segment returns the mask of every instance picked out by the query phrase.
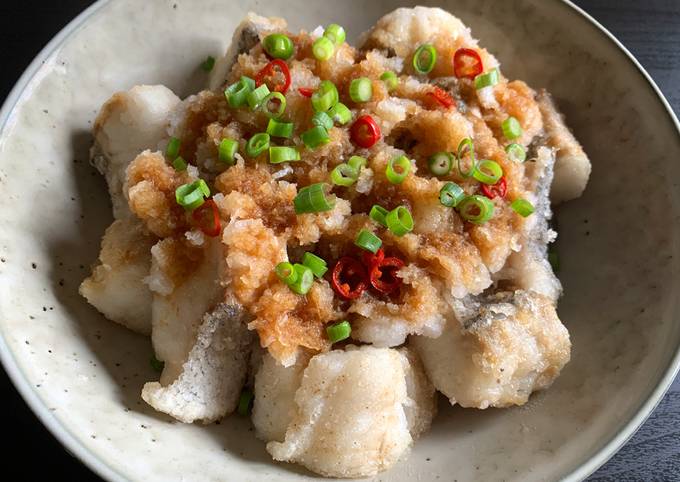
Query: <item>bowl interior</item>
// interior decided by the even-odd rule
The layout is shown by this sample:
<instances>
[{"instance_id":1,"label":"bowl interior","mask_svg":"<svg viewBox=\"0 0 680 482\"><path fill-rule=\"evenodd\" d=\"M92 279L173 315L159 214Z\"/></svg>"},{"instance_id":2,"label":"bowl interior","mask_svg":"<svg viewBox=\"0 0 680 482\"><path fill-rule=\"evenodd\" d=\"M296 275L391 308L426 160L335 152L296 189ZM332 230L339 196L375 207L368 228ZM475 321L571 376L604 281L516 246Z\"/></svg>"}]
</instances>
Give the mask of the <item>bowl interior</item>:
<instances>
[{"instance_id":1,"label":"bowl interior","mask_svg":"<svg viewBox=\"0 0 680 482\"><path fill-rule=\"evenodd\" d=\"M156 377L149 365L150 342L107 321L77 295L77 287L98 255L100 237L112 218L105 183L88 163L91 125L101 103L114 92L142 83L165 83L183 97L199 89L207 80L197 65L208 55L218 55L225 49L234 27L247 11L286 17L294 30L338 21L353 39L383 14L408 2L392 0L344 1L275 0L143 2L120 0L100 6L52 52L11 108L0 138L0 182L4 194L0 202L0 331L6 345L3 356L26 396L37 401L39 415L65 437L78 441L78 453L110 477L138 479L251 480L265 476L272 481L311 479L313 475L293 467L273 464L247 422L234 416L209 427L179 424L149 409L138 397L143 383ZM515 480L550 479L581 475L596 467L585 463L615 437L644 405L662 379L667 379L680 342L678 316L678 190L680 146L677 128L649 83L622 51L592 24L561 1L440 0L421 3L445 8L460 17L501 61L505 74L551 90L594 164L591 180L584 197L558 208L560 273L566 291L558 310L573 339L573 358L551 390L535 395L525 407L483 411L452 408L444 403L430 433L416 444L409 459L379 479L393 481L449 479Z\"/></svg>"}]
</instances>

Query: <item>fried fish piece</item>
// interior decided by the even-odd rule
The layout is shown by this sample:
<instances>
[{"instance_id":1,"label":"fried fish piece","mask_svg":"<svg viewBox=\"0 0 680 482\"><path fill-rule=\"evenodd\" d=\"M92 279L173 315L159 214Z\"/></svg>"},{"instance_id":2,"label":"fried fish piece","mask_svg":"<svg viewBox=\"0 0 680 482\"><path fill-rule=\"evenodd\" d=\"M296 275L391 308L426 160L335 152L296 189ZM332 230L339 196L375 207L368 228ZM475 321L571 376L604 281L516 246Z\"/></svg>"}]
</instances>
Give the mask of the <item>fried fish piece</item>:
<instances>
[{"instance_id":1,"label":"fried fish piece","mask_svg":"<svg viewBox=\"0 0 680 482\"><path fill-rule=\"evenodd\" d=\"M155 237L147 233L140 222L131 217L114 221L107 229L102 239L102 245L98 263L92 270L92 274L81 283L79 293L108 319L124 326L138 333L146 335L151 335L151 309L152 295L144 281L149 272L151 265L150 248L156 241Z\"/></svg>"},{"instance_id":2,"label":"fried fish piece","mask_svg":"<svg viewBox=\"0 0 680 482\"><path fill-rule=\"evenodd\" d=\"M231 43L224 55L217 60L211 72L209 83L210 90L219 90L223 85L228 74L239 55L243 53L247 53L252 48L259 43L262 38L269 32L286 30L287 24L285 20L277 17L263 17L250 12L243 21L240 22L233 34Z\"/></svg>"},{"instance_id":3,"label":"fried fish piece","mask_svg":"<svg viewBox=\"0 0 680 482\"><path fill-rule=\"evenodd\" d=\"M566 124L563 116L558 110L550 94L542 89L538 94L537 99L548 140L548 145L557 150L557 158L554 170L554 177L551 188L550 196L553 203L557 204L580 197L585 189L591 172L591 162L580 144Z\"/></svg>"},{"instance_id":4,"label":"fried fish piece","mask_svg":"<svg viewBox=\"0 0 680 482\"><path fill-rule=\"evenodd\" d=\"M294 364L286 367L268 353L264 354L260 365L255 374L254 392L255 396L253 405L252 420L258 437L266 442L272 441L283 442L285 438L287 428L291 424L295 411L295 395L302 382L302 378L310 358L307 353L301 351L298 355Z\"/></svg>"},{"instance_id":5,"label":"fried fish piece","mask_svg":"<svg viewBox=\"0 0 680 482\"><path fill-rule=\"evenodd\" d=\"M198 330L205 313L210 311L221 301L225 299L224 289L220 283L225 270L223 246L218 239L207 238L201 246L194 246L181 236L164 239L152 247L152 265L150 274L146 281L153 292L152 313L152 341L156 357L166 364L160 378L161 385L165 386L175 381L180 374L192 348L195 344Z\"/></svg>"},{"instance_id":6,"label":"fried fish piece","mask_svg":"<svg viewBox=\"0 0 680 482\"><path fill-rule=\"evenodd\" d=\"M141 396L146 402L157 410L168 414L185 423L191 423L198 420L208 424L229 414L235 410L247 373L248 362L253 336L246 326L246 314L240 306L221 303L210 312L204 315L197 334L196 342L191 350L178 378L169 385L163 386L158 382L149 382L144 385Z\"/></svg>"},{"instance_id":7,"label":"fried fish piece","mask_svg":"<svg viewBox=\"0 0 680 482\"><path fill-rule=\"evenodd\" d=\"M549 196L555 162L555 153L553 149L541 145L536 151L536 155L527 168L528 190L531 194L530 201L534 206L534 213L525 219L521 230L520 249L510 255L505 266L495 277L499 280L510 280L515 287L525 290L529 290L548 296L555 304L562 292L561 283L554 273L548 259L548 244L556 239L557 233L550 228L549 221L552 217L551 205Z\"/></svg>"},{"instance_id":8,"label":"fried fish piece","mask_svg":"<svg viewBox=\"0 0 680 482\"><path fill-rule=\"evenodd\" d=\"M552 300L545 296L532 292L519 290L506 292L496 292L480 300L469 300L468 306L458 306L457 318L451 319L443 333L438 338L412 337L411 342L422 359L426 373L437 389L446 395L452 404L483 409L490 407L502 407L525 404L532 392L549 387L569 360L571 345L568 332L558 318Z\"/></svg>"},{"instance_id":9,"label":"fried fish piece","mask_svg":"<svg viewBox=\"0 0 680 482\"><path fill-rule=\"evenodd\" d=\"M390 467L407 452L414 439L428 427L434 414L434 389L424 378L418 365L411 362L413 356L401 350L368 346L357 347L350 345L344 350L335 350L312 357L300 378L297 367L288 367L292 375L285 378L289 385L299 384L295 392L293 412L284 414L290 419L283 442L273 440L266 445L275 460L300 463L314 472L331 477L362 477L374 475ZM256 404L259 408L258 419L262 421L262 393L256 390ZM270 435L281 438L281 426ZM289 395L293 389L289 386L283 391ZM265 371L260 371L259 377L267 376Z\"/></svg>"},{"instance_id":10,"label":"fried fish piece","mask_svg":"<svg viewBox=\"0 0 680 482\"><path fill-rule=\"evenodd\" d=\"M161 85L138 85L127 91L116 93L103 105L95 121L93 132L95 141L91 151L92 164L106 177L113 206L114 218L120 218L131 214L123 190L127 167L138 154L147 148L155 149L161 140L165 138L170 116L180 100L170 89Z\"/></svg>"}]
</instances>

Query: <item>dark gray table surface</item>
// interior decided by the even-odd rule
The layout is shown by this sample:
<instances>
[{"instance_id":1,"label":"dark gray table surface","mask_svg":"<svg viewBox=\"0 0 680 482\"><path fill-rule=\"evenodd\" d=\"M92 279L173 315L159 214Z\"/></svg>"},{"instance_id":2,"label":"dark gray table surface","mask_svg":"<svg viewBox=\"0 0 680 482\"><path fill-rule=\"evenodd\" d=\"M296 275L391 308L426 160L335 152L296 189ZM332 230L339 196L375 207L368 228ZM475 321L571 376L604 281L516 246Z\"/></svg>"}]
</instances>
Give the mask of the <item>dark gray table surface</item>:
<instances>
[{"instance_id":1,"label":"dark gray table surface","mask_svg":"<svg viewBox=\"0 0 680 482\"><path fill-rule=\"evenodd\" d=\"M672 105L675 112L680 114L680 0L576 0L577 4L592 15L621 40L651 74ZM10 444L3 448L2 461L3 474L15 474L5 480L96 480L95 476L77 461L69 456L40 424L11 385L4 371L0 370L0 393L6 416L3 422L4 440ZM680 480L680 377L647 421L629 442L607 463L588 479L594 481ZM5 98L14 83L30 61L53 35L92 1L85 0L23 0L15 3L5 0L0 2L0 57L2 68L0 79L0 100Z\"/></svg>"}]
</instances>

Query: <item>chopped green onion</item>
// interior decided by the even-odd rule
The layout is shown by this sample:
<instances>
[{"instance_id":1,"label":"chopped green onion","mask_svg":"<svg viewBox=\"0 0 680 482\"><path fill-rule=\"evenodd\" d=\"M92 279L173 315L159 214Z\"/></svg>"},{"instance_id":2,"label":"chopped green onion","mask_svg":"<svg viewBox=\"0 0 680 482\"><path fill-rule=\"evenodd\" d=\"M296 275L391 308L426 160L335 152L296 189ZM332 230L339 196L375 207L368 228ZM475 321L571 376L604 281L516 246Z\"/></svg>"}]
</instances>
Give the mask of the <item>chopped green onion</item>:
<instances>
[{"instance_id":1,"label":"chopped green onion","mask_svg":"<svg viewBox=\"0 0 680 482\"><path fill-rule=\"evenodd\" d=\"M193 210L201 205L205 202L204 198L210 196L210 190L204 180L200 179L192 183L179 186L176 190L176 202L187 210L189 211Z\"/></svg>"},{"instance_id":2,"label":"chopped green onion","mask_svg":"<svg viewBox=\"0 0 680 482\"><path fill-rule=\"evenodd\" d=\"M266 133L273 137L286 138L291 138L293 134L294 125L293 123L285 122L278 121L274 119L270 119L267 126Z\"/></svg>"},{"instance_id":3,"label":"chopped green onion","mask_svg":"<svg viewBox=\"0 0 680 482\"><path fill-rule=\"evenodd\" d=\"M300 189L294 200L294 206L296 214L311 213L333 210L335 204L335 198L333 197L328 198L326 193L329 186L324 183L316 183Z\"/></svg>"},{"instance_id":4,"label":"chopped green onion","mask_svg":"<svg viewBox=\"0 0 680 482\"><path fill-rule=\"evenodd\" d=\"M510 140L516 139L522 135L522 129L520 124L518 120L514 117L510 116L502 122L502 130L505 137Z\"/></svg>"},{"instance_id":5,"label":"chopped green onion","mask_svg":"<svg viewBox=\"0 0 680 482\"><path fill-rule=\"evenodd\" d=\"M462 187L455 183L451 182L447 182L440 190L440 203L447 207L455 207L464 199L466 195Z\"/></svg>"},{"instance_id":6,"label":"chopped green onion","mask_svg":"<svg viewBox=\"0 0 680 482\"><path fill-rule=\"evenodd\" d=\"M522 145L516 143L512 143L507 146L505 150L510 160L516 162L524 162L526 159L526 152Z\"/></svg>"},{"instance_id":7,"label":"chopped green onion","mask_svg":"<svg viewBox=\"0 0 680 482\"><path fill-rule=\"evenodd\" d=\"M447 152L438 152L431 156L428 161L428 166L431 173L437 176L443 176L449 173L452 167L452 160L453 156Z\"/></svg>"},{"instance_id":8,"label":"chopped green onion","mask_svg":"<svg viewBox=\"0 0 680 482\"><path fill-rule=\"evenodd\" d=\"M327 335L331 343L336 343L340 341L344 340L350 337L351 333L351 324L347 321L343 321L326 327Z\"/></svg>"},{"instance_id":9,"label":"chopped green onion","mask_svg":"<svg viewBox=\"0 0 680 482\"><path fill-rule=\"evenodd\" d=\"M247 94L246 100L250 108L253 110L257 109L264 100L270 93L269 89L266 84L262 84Z\"/></svg>"},{"instance_id":10,"label":"chopped green onion","mask_svg":"<svg viewBox=\"0 0 680 482\"><path fill-rule=\"evenodd\" d=\"M238 404L237 411L238 415L243 416L247 416L250 410L252 401L254 397L253 392L249 390L244 388L240 396Z\"/></svg>"},{"instance_id":11,"label":"chopped green onion","mask_svg":"<svg viewBox=\"0 0 680 482\"><path fill-rule=\"evenodd\" d=\"M201 69L206 72L210 72L213 68L215 63L215 58L211 56L208 56L201 65Z\"/></svg>"},{"instance_id":12,"label":"chopped green onion","mask_svg":"<svg viewBox=\"0 0 680 482\"><path fill-rule=\"evenodd\" d=\"M262 43L264 49L270 57L285 60L289 59L293 54L293 43L289 37L284 34L274 33L265 37Z\"/></svg>"},{"instance_id":13,"label":"chopped green onion","mask_svg":"<svg viewBox=\"0 0 680 482\"><path fill-rule=\"evenodd\" d=\"M558 253L551 243L548 248L548 260L551 265L552 268L555 273L559 272L560 268L560 265Z\"/></svg>"},{"instance_id":14,"label":"chopped green onion","mask_svg":"<svg viewBox=\"0 0 680 482\"><path fill-rule=\"evenodd\" d=\"M276 164L286 162L298 161L301 159L300 154L297 148L293 147L283 146L270 146L269 149L269 163Z\"/></svg>"},{"instance_id":15,"label":"chopped green onion","mask_svg":"<svg viewBox=\"0 0 680 482\"><path fill-rule=\"evenodd\" d=\"M387 71L380 75L380 79L384 82L387 88L388 92L393 91L397 87L398 83L398 77L393 71Z\"/></svg>"},{"instance_id":16,"label":"chopped green onion","mask_svg":"<svg viewBox=\"0 0 680 482\"><path fill-rule=\"evenodd\" d=\"M222 139L218 148L218 157L220 161L229 164L234 164L235 156L238 149L239 145L238 141L228 138Z\"/></svg>"},{"instance_id":17,"label":"chopped green onion","mask_svg":"<svg viewBox=\"0 0 680 482\"><path fill-rule=\"evenodd\" d=\"M310 252L306 252L303 256L302 264L310 269L314 275L316 277L320 279L328 270L326 261Z\"/></svg>"},{"instance_id":18,"label":"chopped green onion","mask_svg":"<svg viewBox=\"0 0 680 482\"><path fill-rule=\"evenodd\" d=\"M186 161L180 156L177 156L173 162L173 166L176 171L182 171L186 170L188 165Z\"/></svg>"},{"instance_id":19,"label":"chopped green onion","mask_svg":"<svg viewBox=\"0 0 680 482\"><path fill-rule=\"evenodd\" d=\"M157 359L155 355L156 354L152 354L150 358L150 364L153 369L157 372L162 372L164 368L164 362Z\"/></svg>"},{"instance_id":20,"label":"chopped green onion","mask_svg":"<svg viewBox=\"0 0 680 482\"><path fill-rule=\"evenodd\" d=\"M510 206L514 211L523 217L526 217L530 215L534 212L534 207L529 201L520 198L513 201Z\"/></svg>"},{"instance_id":21,"label":"chopped green onion","mask_svg":"<svg viewBox=\"0 0 680 482\"><path fill-rule=\"evenodd\" d=\"M314 126L319 126L323 127L327 130L330 130L333 126L333 119L325 112L316 112L312 117L311 121Z\"/></svg>"},{"instance_id":22,"label":"chopped green onion","mask_svg":"<svg viewBox=\"0 0 680 482\"><path fill-rule=\"evenodd\" d=\"M468 137L462 139L458 146L457 153L457 166L459 173L462 177L467 178L471 176L475 172L476 166L476 161L474 151L474 147L472 139ZM470 156L470 168L465 172L462 168L462 163L466 148L468 149Z\"/></svg>"},{"instance_id":23,"label":"chopped green onion","mask_svg":"<svg viewBox=\"0 0 680 482\"><path fill-rule=\"evenodd\" d=\"M352 167L346 163L342 163L335 167L331 172L331 180L334 185L345 186L349 186L353 184L357 181L358 176L358 172Z\"/></svg>"},{"instance_id":24,"label":"chopped green onion","mask_svg":"<svg viewBox=\"0 0 680 482\"><path fill-rule=\"evenodd\" d=\"M354 155L356 156L351 156L347 163L350 167L354 168L357 172L357 174L359 174L362 168L366 166L367 162L367 161L364 157L358 156Z\"/></svg>"},{"instance_id":25,"label":"chopped green onion","mask_svg":"<svg viewBox=\"0 0 680 482\"><path fill-rule=\"evenodd\" d=\"M290 262L282 262L277 264L275 268L275 272L278 278L287 285L294 283L297 279L298 275L293 266Z\"/></svg>"},{"instance_id":26,"label":"chopped green onion","mask_svg":"<svg viewBox=\"0 0 680 482\"><path fill-rule=\"evenodd\" d=\"M345 104L338 102L328 111L328 115L332 118L333 121L341 125L347 124L351 119L352 115L350 110Z\"/></svg>"},{"instance_id":27,"label":"chopped green onion","mask_svg":"<svg viewBox=\"0 0 680 482\"><path fill-rule=\"evenodd\" d=\"M258 156L268 149L270 145L270 138L269 134L263 133L259 133L254 135L247 141L246 148L246 154L250 157L254 158Z\"/></svg>"},{"instance_id":28,"label":"chopped green onion","mask_svg":"<svg viewBox=\"0 0 680 482\"><path fill-rule=\"evenodd\" d=\"M388 229L397 236L401 236L413 230L414 224L412 216L408 209L404 206L399 206L387 214L385 218Z\"/></svg>"},{"instance_id":29,"label":"chopped green onion","mask_svg":"<svg viewBox=\"0 0 680 482\"><path fill-rule=\"evenodd\" d=\"M461 216L464 219L475 224L482 224L488 221L493 216L494 210L494 204L487 197L479 195L472 195L464 198L458 205L458 209Z\"/></svg>"},{"instance_id":30,"label":"chopped green onion","mask_svg":"<svg viewBox=\"0 0 680 482\"><path fill-rule=\"evenodd\" d=\"M403 155L390 159L387 165L386 172L386 176L389 182L393 184L399 184L403 182L409 173L411 166L411 161L405 156Z\"/></svg>"},{"instance_id":31,"label":"chopped green onion","mask_svg":"<svg viewBox=\"0 0 680 482\"><path fill-rule=\"evenodd\" d=\"M389 213L389 211L383 207L379 205L373 205L369 213L369 217L373 220L386 227L387 227L386 217Z\"/></svg>"},{"instance_id":32,"label":"chopped green onion","mask_svg":"<svg viewBox=\"0 0 680 482\"><path fill-rule=\"evenodd\" d=\"M416 71L421 74L426 74L432 71L435 65L437 57L437 52L433 45L429 44L424 44L417 49L413 57L413 66Z\"/></svg>"},{"instance_id":33,"label":"chopped green onion","mask_svg":"<svg viewBox=\"0 0 680 482\"><path fill-rule=\"evenodd\" d=\"M265 97L262 101L260 106L265 114L270 118L278 118L282 116L286 108L286 98L282 93L278 92L272 92Z\"/></svg>"},{"instance_id":34,"label":"chopped green onion","mask_svg":"<svg viewBox=\"0 0 680 482\"><path fill-rule=\"evenodd\" d=\"M479 90L483 88L495 85L499 82L499 71L495 68L485 73L480 74L475 77L474 82L475 88Z\"/></svg>"},{"instance_id":35,"label":"chopped green onion","mask_svg":"<svg viewBox=\"0 0 680 482\"><path fill-rule=\"evenodd\" d=\"M375 254L381 246L382 242L380 238L371 232L363 228L358 234L354 242L355 245L361 248L371 252Z\"/></svg>"},{"instance_id":36,"label":"chopped green onion","mask_svg":"<svg viewBox=\"0 0 680 482\"><path fill-rule=\"evenodd\" d=\"M336 46L340 45L345 42L346 37L346 33L343 27L337 24L331 24L326 27L323 36L331 40Z\"/></svg>"},{"instance_id":37,"label":"chopped green onion","mask_svg":"<svg viewBox=\"0 0 680 482\"><path fill-rule=\"evenodd\" d=\"M329 142L330 138L327 130L323 127L317 125L306 131L301 135L301 139L307 148L313 149Z\"/></svg>"},{"instance_id":38,"label":"chopped green onion","mask_svg":"<svg viewBox=\"0 0 680 482\"><path fill-rule=\"evenodd\" d=\"M296 281L295 281L289 285L290 289L294 292L298 294L303 295L307 294L311 288L313 284L314 279L314 275L311 269L305 265L296 263L294 267L297 277Z\"/></svg>"},{"instance_id":39,"label":"chopped green onion","mask_svg":"<svg viewBox=\"0 0 680 482\"><path fill-rule=\"evenodd\" d=\"M179 155L179 152L181 144L181 140L175 137L171 137L166 148L166 155L168 159L173 160Z\"/></svg>"},{"instance_id":40,"label":"chopped green onion","mask_svg":"<svg viewBox=\"0 0 680 482\"><path fill-rule=\"evenodd\" d=\"M371 80L366 77L360 77L362 78L353 79L350 84L349 89L349 94L352 101L357 102L365 102L369 101L372 97L372 87Z\"/></svg>"},{"instance_id":41,"label":"chopped green onion","mask_svg":"<svg viewBox=\"0 0 680 482\"><path fill-rule=\"evenodd\" d=\"M312 94L311 101L314 110L318 112L326 112L338 103L339 95L336 86L331 81L325 80L319 84L319 86L316 91Z\"/></svg>"},{"instance_id":42,"label":"chopped green onion","mask_svg":"<svg viewBox=\"0 0 680 482\"><path fill-rule=\"evenodd\" d=\"M331 58L334 53L335 49L334 45L332 40L327 37L320 37L312 44L312 52L315 58L320 61L325 61Z\"/></svg>"},{"instance_id":43,"label":"chopped green onion","mask_svg":"<svg viewBox=\"0 0 680 482\"><path fill-rule=\"evenodd\" d=\"M227 98L229 105L233 108L237 108L246 104L248 95L255 87L255 81L248 77L242 76L239 81L229 86L225 91L225 97Z\"/></svg>"},{"instance_id":44,"label":"chopped green onion","mask_svg":"<svg viewBox=\"0 0 680 482\"><path fill-rule=\"evenodd\" d=\"M473 173L473 177L480 182L491 185L496 184L503 175L503 171L500 165L496 162L491 160L486 159L479 161Z\"/></svg>"}]
</instances>

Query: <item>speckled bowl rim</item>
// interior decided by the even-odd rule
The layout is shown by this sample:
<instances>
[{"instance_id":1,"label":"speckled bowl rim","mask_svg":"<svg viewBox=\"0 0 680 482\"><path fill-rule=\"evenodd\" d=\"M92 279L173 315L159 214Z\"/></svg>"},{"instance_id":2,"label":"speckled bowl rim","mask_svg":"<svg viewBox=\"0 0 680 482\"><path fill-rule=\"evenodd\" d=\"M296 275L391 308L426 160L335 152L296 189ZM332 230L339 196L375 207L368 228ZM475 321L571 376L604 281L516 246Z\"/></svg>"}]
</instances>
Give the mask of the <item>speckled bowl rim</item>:
<instances>
[{"instance_id":1,"label":"speckled bowl rim","mask_svg":"<svg viewBox=\"0 0 680 482\"><path fill-rule=\"evenodd\" d=\"M4 336L0 332L0 361L18 391L40 421L66 449L102 478L113 481L125 481L124 477L91 451L89 447L79 441L47 408L27 380L9 349ZM629 440L654 410L669 388L680 370L680 346L678 346L675 355L654 390L631 418L613 438L587 460L565 477L564 481L576 481L585 479L607 461ZM11 114L28 85L45 62L71 35L79 30L89 18L112 0L98 0L67 24L40 52L25 70L7 97L0 110L0 139L3 135ZM569 0L553 0L559 3L571 14L576 13L617 46L619 51L633 64L649 84L666 110L680 137L680 123L667 100L650 75L631 53L617 38L586 12Z\"/></svg>"}]
</instances>

